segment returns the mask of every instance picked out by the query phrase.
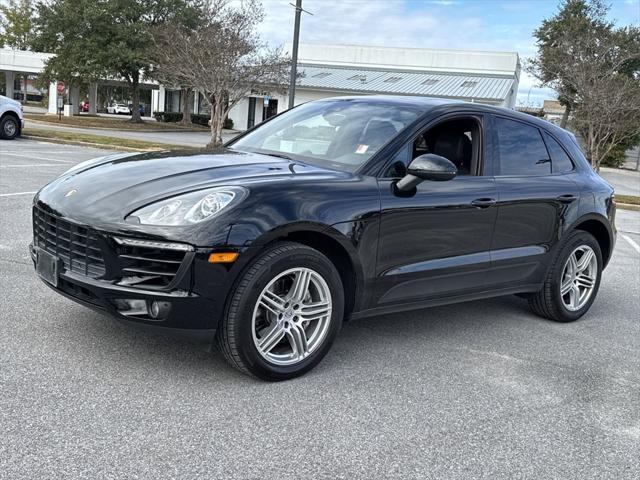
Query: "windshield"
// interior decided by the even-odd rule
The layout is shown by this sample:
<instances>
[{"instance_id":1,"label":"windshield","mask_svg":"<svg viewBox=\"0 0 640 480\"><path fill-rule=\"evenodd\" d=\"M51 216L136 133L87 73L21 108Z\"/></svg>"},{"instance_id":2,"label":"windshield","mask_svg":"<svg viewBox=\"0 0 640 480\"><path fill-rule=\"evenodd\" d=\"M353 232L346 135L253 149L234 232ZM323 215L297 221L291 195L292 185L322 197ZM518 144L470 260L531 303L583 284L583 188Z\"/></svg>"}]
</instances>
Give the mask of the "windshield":
<instances>
[{"instance_id":1,"label":"windshield","mask_svg":"<svg viewBox=\"0 0 640 480\"><path fill-rule=\"evenodd\" d=\"M358 100L343 99L307 103L279 116L232 143L230 148L242 151L248 151L286 157L343 170L354 171L363 164L401 131L418 117L420 111L409 107Z\"/></svg>"}]
</instances>

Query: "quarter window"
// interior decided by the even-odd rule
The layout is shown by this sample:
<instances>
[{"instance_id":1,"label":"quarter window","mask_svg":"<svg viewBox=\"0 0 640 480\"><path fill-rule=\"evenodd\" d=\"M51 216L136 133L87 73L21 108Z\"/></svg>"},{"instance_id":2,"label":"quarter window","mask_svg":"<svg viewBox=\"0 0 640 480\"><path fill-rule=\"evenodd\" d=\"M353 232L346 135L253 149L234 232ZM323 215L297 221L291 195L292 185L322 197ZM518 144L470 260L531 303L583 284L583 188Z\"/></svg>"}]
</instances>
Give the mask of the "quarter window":
<instances>
[{"instance_id":1,"label":"quarter window","mask_svg":"<svg viewBox=\"0 0 640 480\"><path fill-rule=\"evenodd\" d=\"M545 131L544 136L545 142L552 161L552 169L553 173L565 173L573 170L574 166L569 156L556 140L547 133Z\"/></svg>"},{"instance_id":2,"label":"quarter window","mask_svg":"<svg viewBox=\"0 0 640 480\"><path fill-rule=\"evenodd\" d=\"M500 175L542 175L551 173L551 161L539 130L532 126L523 123L502 118L496 116L495 121L499 148L500 168Z\"/></svg>"}]
</instances>

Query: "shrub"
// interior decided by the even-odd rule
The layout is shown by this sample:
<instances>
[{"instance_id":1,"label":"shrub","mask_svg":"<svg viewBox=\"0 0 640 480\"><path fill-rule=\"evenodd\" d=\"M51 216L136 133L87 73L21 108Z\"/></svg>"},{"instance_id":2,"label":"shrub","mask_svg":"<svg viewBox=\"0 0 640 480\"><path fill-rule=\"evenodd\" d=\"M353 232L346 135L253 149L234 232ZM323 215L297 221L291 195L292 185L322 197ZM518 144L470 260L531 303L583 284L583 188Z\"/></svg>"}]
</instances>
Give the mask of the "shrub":
<instances>
[{"instance_id":1,"label":"shrub","mask_svg":"<svg viewBox=\"0 0 640 480\"><path fill-rule=\"evenodd\" d=\"M155 112L154 117L157 121L167 123L176 123L181 121L183 116L182 112ZM192 123L199 125L205 126L209 126L210 116L206 114L192 114L191 119ZM233 129L233 122L230 118L226 118L223 125L223 128L228 129Z\"/></svg>"}]
</instances>

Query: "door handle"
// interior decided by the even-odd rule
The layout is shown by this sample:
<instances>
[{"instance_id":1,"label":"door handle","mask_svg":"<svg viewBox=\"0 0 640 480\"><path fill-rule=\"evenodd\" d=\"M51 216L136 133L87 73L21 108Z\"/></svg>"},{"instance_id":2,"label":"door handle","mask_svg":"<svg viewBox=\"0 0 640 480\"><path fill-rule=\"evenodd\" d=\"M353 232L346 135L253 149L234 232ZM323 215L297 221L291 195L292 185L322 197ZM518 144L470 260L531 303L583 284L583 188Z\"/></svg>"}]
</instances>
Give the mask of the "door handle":
<instances>
[{"instance_id":1,"label":"door handle","mask_svg":"<svg viewBox=\"0 0 640 480\"><path fill-rule=\"evenodd\" d=\"M579 197L575 195L571 194L567 194L557 197L557 200L561 203L565 204L569 204L577 200Z\"/></svg>"},{"instance_id":2,"label":"door handle","mask_svg":"<svg viewBox=\"0 0 640 480\"><path fill-rule=\"evenodd\" d=\"M481 199L472 200L471 205L477 208L482 209L490 207L496 204L496 200L492 198L479 198Z\"/></svg>"}]
</instances>

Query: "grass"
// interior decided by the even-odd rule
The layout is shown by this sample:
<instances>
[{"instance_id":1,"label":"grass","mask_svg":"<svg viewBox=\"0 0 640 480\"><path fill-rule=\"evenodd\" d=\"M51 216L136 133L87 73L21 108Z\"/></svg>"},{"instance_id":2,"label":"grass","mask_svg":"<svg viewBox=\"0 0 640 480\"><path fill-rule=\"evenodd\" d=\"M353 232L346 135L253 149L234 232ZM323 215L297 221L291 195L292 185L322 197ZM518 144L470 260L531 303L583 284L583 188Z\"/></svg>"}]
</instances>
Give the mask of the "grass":
<instances>
[{"instance_id":1,"label":"grass","mask_svg":"<svg viewBox=\"0 0 640 480\"><path fill-rule=\"evenodd\" d=\"M615 194L616 203L620 203L630 205L640 205L640 196L628 195L623 195Z\"/></svg>"},{"instance_id":2,"label":"grass","mask_svg":"<svg viewBox=\"0 0 640 480\"><path fill-rule=\"evenodd\" d=\"M84 145L99 146L107 148L129 150L149 151L168 150L191 150L193 149L182 145L176 145L113 137L84 134L73 132L66 132L57 130L35 129L29 129L28 125L23 132L23 136L31 138L40 138L63 143L70 143Z\"/></svg>"},{"instance_id":3,"label":"grass","mask_svg":"<svg viewBox=\"0 0 640 480\"><path fill-rule=\"evenodd\" d=\"M95 116L83 115L59 118L55 115L29 114L25 114L25 119L49 123L54 125L69 126L89 128L102 128L122 130L151 131L209 131L208 127L198 125L188 126L183 126L177 123L165 123L153 121L144 121L141 123L135 123L131 122L127 119L112 118Z\"/></svg>"}]
</instances>

